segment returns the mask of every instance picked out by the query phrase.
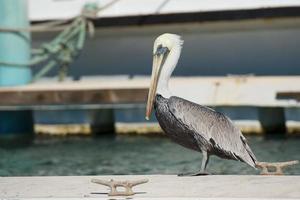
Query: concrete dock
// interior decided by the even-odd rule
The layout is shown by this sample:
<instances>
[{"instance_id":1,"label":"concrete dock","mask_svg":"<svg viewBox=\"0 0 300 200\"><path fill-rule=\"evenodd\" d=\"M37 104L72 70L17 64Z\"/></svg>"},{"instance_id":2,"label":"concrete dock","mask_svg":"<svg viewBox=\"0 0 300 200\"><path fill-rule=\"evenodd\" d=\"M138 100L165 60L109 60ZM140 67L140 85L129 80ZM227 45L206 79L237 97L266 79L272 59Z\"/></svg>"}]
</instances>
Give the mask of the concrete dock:
<instances>
[{"instance_id":1,"label":"concrete dock","mask_svg":"<svg viewBox=\"0 0 300 200\"><path fill-rule=\"evenodd\" d=\"M112 179L121 181L130 180L148 179L149 182L132 188L137 193L129 198L138 199L169 198L190 198L197 199L201 198L210 199L274 199L300 199L300 176L268 176L248 175L244 176L226 175L214 175L198 177L179 177L175 175L136 175L112 176L72 176L50 177L0 177L0 199L19 199L42 198L78 198L116 199L120 199L121 197L108 197L107 193L109 192L108 187L92 183L91 179L95 178L104 180L108 180Z\"/></svg>"}]
</instances>

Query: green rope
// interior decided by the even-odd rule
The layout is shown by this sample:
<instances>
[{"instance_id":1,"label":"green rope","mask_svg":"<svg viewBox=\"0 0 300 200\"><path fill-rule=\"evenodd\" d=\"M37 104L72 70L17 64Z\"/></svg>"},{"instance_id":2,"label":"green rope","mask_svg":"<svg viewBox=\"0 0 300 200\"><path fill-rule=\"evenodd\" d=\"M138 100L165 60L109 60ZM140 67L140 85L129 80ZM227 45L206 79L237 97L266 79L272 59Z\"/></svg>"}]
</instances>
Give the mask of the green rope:
<instances>
[{"instance_id":1,"label":"green rope","mask_svg":"<svg viewBox=\"0 0 300 200\"><path fill-rule=\"evenodd\" d=\"M33 77L32 82L34 82L39 79L45 74L51 70L57 63L55 60L52 60L47 64Z\"/></svg>"},{"instance_id":2,"label":"green rope","mask_svg":"<svg viewBox=\"0 0 300 200\"><path fill-rule=\"evenodd\" d=\"M31 55L32 57L29 63L22 63L6 62L0 61L0 67L33 67L38 66L42 68L33 76L32 82L37 80L46 74L55 67L58 67L59 70L58 75L60 81L64 80L68 72L68 69L71 63L77 58L85 43L86 39L86 34L88 31L90 36L94 34L94 30L93 23L88 19L96 17L99 10L96 4L87 4L83 9L81 15L70 20L57 21L44 23L31 28L21 28L17 29L9 28L0 28L0 31L5 32L13 32L36 31L47 31L55 29L62 29L62 31L53 39L49 42L42 44L39 48L35 48L31 50ZM111 4L105 6L105 8L110 6ZM114 1L114 3L118 1L117 0Z\"/></svg>"},{"instance_id":3,"label":"green rope","mask_svg":"<svg viewBox=\"0 0 300 200\"><path fill-rule=\"evenodd\" d=\"M71 24L69 28L60 33L48 46L44 46L45 51L51 52L53 58L53 64L47 65L41 70L35 75L33 80L37 80L39 78L43 76L50 71L53 67L58 66L59 70L58 75L59 81L63 81L68 71L69 66L74 60L79 51L81 50L85 41L86 30L87 32L85 20L82 18L78 18Z\"/></svg>"},{"instance_id":4,"label":"green rope","mask_svg":"<svg viewBox=\"0 0 300 200\"><path fill-rule=\"evenodd\" d=\"M88 32L90 36L94 36L94 25L90 19L96 18L98 12L104 10L108 8L120 0L112 0L112 1L103 6L99 8L96 3L89 3L84 6L80 15L76 18L59 21L48 22L29 28L4 28L0 27L0 32L29 32L34 31L38 32L55 31L60 30L61 32L51 41L40 46L40 48L35 48L31 50L32 60L28 63L22 63L6 62L0 61L0 67L26 67L43 66L34 76L32 80L33 82L37 80L46 74L55 67L58 67L59 70L58 75L60 81L63 81L67 74L70 64L77 58L85 43L86 39L86 33Z\"/></svg>"}]
</instances>

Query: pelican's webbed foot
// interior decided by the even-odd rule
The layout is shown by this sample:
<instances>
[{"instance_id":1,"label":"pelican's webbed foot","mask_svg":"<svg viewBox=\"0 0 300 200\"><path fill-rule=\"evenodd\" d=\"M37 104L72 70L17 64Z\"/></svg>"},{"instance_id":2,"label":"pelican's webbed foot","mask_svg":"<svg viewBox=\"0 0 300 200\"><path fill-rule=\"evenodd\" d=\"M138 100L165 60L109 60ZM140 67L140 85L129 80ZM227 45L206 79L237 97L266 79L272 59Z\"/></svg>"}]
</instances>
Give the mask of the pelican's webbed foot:
<instances>
[{"instance_id":1,"label":"pelican's webbed foot","mask_svg":"<svg viewBox=\"0 0 300 200\"><path fill-rule=\"evenodd\" d=\"M199 172L187 173L182 173L178 174L179 177L192 176L201 176L210 175L210 173L206 171L197 171Z\"/></svg>"}]
</instances>

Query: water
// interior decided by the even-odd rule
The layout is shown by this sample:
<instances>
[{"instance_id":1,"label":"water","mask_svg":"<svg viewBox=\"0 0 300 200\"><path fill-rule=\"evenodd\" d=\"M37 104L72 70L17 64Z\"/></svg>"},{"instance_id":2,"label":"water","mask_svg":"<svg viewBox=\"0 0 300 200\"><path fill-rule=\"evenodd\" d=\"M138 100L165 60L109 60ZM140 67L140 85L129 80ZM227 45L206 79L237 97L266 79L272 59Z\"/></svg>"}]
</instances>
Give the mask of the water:
<instances>
[{"instance_id":1,"label":"water","mask_svg":"<svg viewBox=\"0 0 300 200\"><path fill-rule=\"evenodd\" d=\"M176 174L182 172L196 171L200 167L201 159L201 154L191 151L171 142L168 138L162 137L128 136L105 136L101 137L71 137L59 138L37 137L32 146L6 149L0 147L0 176L63 175L93 175L116 174ZM251 147L260 161L283 161L300 159L300 137L291 137L283 139L265 139L262 137L247 137ZM214 174L257 174L258 172L245 164L235 161L223 160L216 157L211 157L208 170ZM287 169L286 173L300 175L300 164Z\"/></svg>"}]
</instances>

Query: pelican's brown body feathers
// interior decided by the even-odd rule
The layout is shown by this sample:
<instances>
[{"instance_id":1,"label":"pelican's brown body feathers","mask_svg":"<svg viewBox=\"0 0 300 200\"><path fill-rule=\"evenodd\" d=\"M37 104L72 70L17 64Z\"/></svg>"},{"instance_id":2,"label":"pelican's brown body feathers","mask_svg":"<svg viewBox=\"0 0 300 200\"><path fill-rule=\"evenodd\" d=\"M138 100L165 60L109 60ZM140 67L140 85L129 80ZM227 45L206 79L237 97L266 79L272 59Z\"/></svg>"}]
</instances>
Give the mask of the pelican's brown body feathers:
<instances>
[{"instance_id":1,"label":"pelican's brown body feathers","mask_svg":"<svg viewBox=\"0 0 300 200\"><path fill-rule=\"evenodd\" d=\"M239 130L234 125L230 119L221 113L217 112L212 109L197 104L175 96L171 96L170 98L165 98L158 94L156 96L154 105L156 117L161 127L170 138L175 142L185 147L199 152L206 151L208 155L215 155L222 158L242 161L255 168L256 159L245 138Z\"/></svg>"}]
</instances>

